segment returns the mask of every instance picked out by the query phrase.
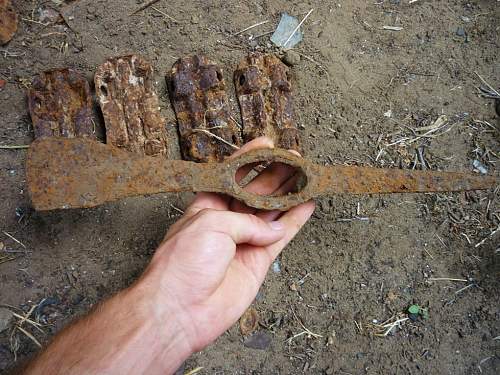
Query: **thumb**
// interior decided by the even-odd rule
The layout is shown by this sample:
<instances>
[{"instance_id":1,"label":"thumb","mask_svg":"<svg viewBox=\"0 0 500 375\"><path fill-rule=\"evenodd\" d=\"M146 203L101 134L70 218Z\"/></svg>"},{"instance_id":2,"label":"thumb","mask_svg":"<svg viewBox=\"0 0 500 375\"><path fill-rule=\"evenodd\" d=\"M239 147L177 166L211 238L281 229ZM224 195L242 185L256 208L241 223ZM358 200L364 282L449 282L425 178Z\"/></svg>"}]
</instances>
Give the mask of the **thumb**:
<instances>
[{"instance_id":1,"label":"thumb","mask_svg":"<svg viewBox=\"0 0 500 375\"><path fill-rule=\"evenodd\" d=\"M244 243L256 246L267 246L275 243L283 239L286 233L284 224L278 221L267 222L252 214L247 214L209 209L204 209L197 214L193 219L191 223L187 225L186 230L189 226L189 232L199 233L203 231L209 231L223 233L231 237L235 244L242 244Z\"/></svg>"}]
</instances>

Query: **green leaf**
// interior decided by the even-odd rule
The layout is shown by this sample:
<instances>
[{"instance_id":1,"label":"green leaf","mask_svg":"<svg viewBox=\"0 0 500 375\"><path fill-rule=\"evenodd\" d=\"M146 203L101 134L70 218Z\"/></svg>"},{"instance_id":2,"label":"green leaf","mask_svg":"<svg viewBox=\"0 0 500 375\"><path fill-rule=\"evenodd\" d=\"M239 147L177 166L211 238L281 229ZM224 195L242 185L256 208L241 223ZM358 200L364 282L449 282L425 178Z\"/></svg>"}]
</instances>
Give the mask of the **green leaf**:
<instances>
[{"instance_id":1,"label":"green leaf","mask_svg":"<svg viewBox=\"0 0 500 375\"><path fill-rule=\"evenodd\" d=\"M418 305L411 305L408 310L409 313L412 314L419 314L421 310L421 307Z\"/></svg>"}]
</instances>

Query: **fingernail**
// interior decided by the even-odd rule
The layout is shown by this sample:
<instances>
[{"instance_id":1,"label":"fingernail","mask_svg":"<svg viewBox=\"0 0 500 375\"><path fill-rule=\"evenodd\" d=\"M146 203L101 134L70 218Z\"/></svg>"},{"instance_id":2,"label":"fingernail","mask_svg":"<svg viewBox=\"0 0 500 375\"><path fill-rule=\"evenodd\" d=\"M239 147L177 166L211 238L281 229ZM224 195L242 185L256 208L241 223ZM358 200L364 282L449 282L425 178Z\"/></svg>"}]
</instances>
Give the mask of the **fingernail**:
<instances>
[{"instance_id":1,"label":"fingernail","mask_svg":"<svg viewBox=\"0 0 500 375\"><path fill-rule=\"evenodd\" d=\"M278 221L273 221L269 223L270 226L273 230L280 231L284 229L284 224L282 222Z\"/></svg>"}]
</instances>

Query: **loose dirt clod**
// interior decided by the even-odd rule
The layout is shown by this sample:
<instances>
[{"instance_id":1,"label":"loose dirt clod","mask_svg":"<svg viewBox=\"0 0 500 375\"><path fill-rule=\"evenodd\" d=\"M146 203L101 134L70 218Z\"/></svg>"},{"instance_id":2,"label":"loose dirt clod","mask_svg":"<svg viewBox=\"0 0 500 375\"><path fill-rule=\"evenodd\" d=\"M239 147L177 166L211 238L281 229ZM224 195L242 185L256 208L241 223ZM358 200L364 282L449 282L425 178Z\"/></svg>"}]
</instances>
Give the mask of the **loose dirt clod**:
<instances>
[{"instance_id":1,"label":"loose dirt clod","mask_svg":"<svg viewBox=\"0 0 500 375\"><path fill-rule=\"evenodd\" d=\"M167 137L164 118L160 114L159 102L153 86L153 69L150 63L138 55L129 55L109 59L97 69L95 76L96 95L104 116L107 142L117 147L136 153L150 156L163 155L167 154Z\"/></svg>"},{"instance_id":2,"label":"loose dirt clod","mask_svg":"<svg viewBox=\"0 0 500 375\"><path fill-rule=\"evenodd\" d=\"M10 41L16 32L18 27L18 16L12 5L11 0L0 0L0 45L4 45Z\"/></svg>"},{"instance_id":3,"label":"loose dirt clod","mask_svg":"<svg viewBox=\"0 0 500 375\"><path fill-rule=\"evenodd\" d=\"M241 143L238 126L229 114L225 89L225 82L222 71L218 66L204 56L196 55L190 57L186 57L178 60L166 78L170 91L172 104L177 116L181 149L184 159L200 162L222 161L225 157L233 153Z\"/></svg>"},{"instance_id":4,"label":"loose dirt clod","mask_svg":"<svg viewBox=\"0 0 500 375\"><path fill-rule=\"evenodd\" d=\"M34 129L35 138L52 136L69 138L80 137L86 137L95 138L92 120L92 101L88 82L78 73L70 69L58 69L44 72L35 77L31 87L28 92L28 103Z\"/></svg>"},{"instance_id":5,"label":"loose dirt clod","mask_svg":"<svg viewBox=\"0 0 500 375\"><path fill-rule=\"evenodd\" d=\"M289 78L289 68L274 55L251 54L240 62L234 75L235 85L240 105L243 123L243 137L245 142L264 135L273 139L278 147L300 151L301 147L300 137L294 121L291 85Z\"/></svg>"}]
</instances>

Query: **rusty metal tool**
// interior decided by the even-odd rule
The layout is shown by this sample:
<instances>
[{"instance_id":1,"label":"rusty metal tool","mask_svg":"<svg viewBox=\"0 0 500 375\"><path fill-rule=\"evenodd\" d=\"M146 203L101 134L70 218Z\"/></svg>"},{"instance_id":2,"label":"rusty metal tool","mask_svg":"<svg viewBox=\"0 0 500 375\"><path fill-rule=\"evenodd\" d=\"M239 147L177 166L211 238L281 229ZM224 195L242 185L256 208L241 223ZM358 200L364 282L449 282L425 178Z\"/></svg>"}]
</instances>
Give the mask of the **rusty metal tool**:
<instances>
[{"instance_id":1,"label":"rusty metal tool","mask_svg":"<svg viewBox=\"0 0 500 375\"><path fill-rule=\"evenodd\" d=\"M127 197L159 193L187 191L224 193L242 201L255 208L285 210L318 196L342 193L362 194L434 192L488 189L500 183L500 178L491 176L480 176L466 173L418 171L347 166L321 166L281 149L261 149L252 151L225 162L200 163L178 160L169 160L131 153L119 148L83 138L70 139L49 137L39 139L31 145L27 160L27 180L34 209L41 210L93 207L104 203ZM281 196L260 196L245 191L235 180L235 174L241 167L258 162L280 162L296 168L303 175L301 191Z\"/></svg>"}]
</instances>

